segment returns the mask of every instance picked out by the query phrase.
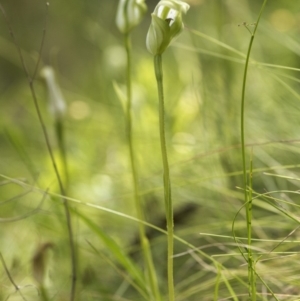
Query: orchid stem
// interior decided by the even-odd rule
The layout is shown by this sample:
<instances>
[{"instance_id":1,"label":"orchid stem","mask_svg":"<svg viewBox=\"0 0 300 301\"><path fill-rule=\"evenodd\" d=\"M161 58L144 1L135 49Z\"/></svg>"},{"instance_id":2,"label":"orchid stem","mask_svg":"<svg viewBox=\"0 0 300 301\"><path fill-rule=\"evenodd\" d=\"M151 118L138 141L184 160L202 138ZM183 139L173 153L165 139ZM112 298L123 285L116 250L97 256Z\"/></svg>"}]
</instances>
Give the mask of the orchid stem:
<instances>
[{"instance_id":1,"label":"orchid stem","mask_svg":"<svg viewBox=\"0 0 300 301\"><path fill-rule=\"evenodd\" d=\"M167 224L167 233L168 255L167 260L168 268L168 281L169 301L174 301L175 299L174 289L173 262L173 245L174 229L173 212L173 208L171 194L171 184L170 180L168 159L167 152L165 134L165 119L164 102L163 79L162 58L161 54L156 54L154 58L155 73L156 77L158 91L159 105L159 117L160 139L163 167L164 196L165 202L165 208Z\"/></svg>"}]
</instances>

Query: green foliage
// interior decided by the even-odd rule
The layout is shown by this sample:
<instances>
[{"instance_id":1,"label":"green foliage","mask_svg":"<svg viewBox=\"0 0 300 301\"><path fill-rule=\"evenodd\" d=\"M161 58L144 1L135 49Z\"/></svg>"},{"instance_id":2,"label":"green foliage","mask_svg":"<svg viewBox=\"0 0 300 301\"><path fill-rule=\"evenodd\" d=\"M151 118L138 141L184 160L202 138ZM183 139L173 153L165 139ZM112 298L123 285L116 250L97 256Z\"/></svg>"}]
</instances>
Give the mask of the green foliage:
<instances>
[{"instance_id":1,"label":"green foliage","mask_svg":"<svg viewBox=\"0 0 300 301\"><path fill-rule=\"evenodd\" d=\"M190 9L184 17L185 28L179 38L165 50L163 60L166 123L165 127L170 169L175 226L174 247L174 280L176 301L248 300L248 271L246 259L250 253L255 271L252 292L256 291L256 300L299 300L299 285L299 146L299 10L297 1L272 0L267 3L256 31L249 61L245 91L245 167L252 208L251 247L249 241L245 209L244 184L240 132L240 108L247 48L262 4L262 0L223 1L217 0L189 0ZM75 300L151 300L149 277L145 270L145 263L140 245L139 226L142 222L136 213L127 135L126 86L126 54L123 37L116 26L117 1L50 1L47 18L44 2L33 1L1 1L22 53L30 75L34 74L46 19L46 35L38 71L48 65L53 67L60 90L67 104L61 138L57 138L58 126L48 110L47 93L43 80L37 76L33 84L58 169L64 181L68 177L66 197L62 198L24 71L2 15L0 30L0 126L0 176L0 252L3 257L0 270L0 300L41 300L44 292L49 300L69 300L71 281L70 249L63 200L67 199L70 204L78 273ZM144 20L131 32L132 69L131 76L132 90L131 117L135 167L137 171L138 196L142 204L145 231L150 245L145 250L152 253L153 263L162 300L168 299L166 226L159 135L157 94L152 55L146 50L146 37L156 1L147 1L148 9ZM32 261L38 247L48 243L53 245L45 265L45 278L42 288L33 278ZM162 233L150 225L162 228Z\"/></svg>"}]
</instances>

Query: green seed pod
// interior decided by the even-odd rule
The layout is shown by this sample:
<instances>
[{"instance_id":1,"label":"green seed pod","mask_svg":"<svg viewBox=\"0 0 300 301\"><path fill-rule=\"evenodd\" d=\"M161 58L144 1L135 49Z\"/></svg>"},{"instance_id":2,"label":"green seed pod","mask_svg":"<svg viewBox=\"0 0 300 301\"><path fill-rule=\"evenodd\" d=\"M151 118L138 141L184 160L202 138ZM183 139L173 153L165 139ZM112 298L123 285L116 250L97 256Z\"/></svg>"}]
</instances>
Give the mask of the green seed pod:
<instances>
[{"instance_id":1,"label":"green seed pod","mask_svg":"<svg viewBox=\"0 0 300 301\"><path fill-rule=\"evenodd\" d=\"M118 6L116 20L116 24L119 30L123 33L127 33L140 23L147 10L147 7L144 0L120 0Z\"/></svg>"},{"instance_id":2,"label":"green seed pod","mask_svg":"<svg viewBox=\"0 0 300 301\"><path fill-rule=\"evenodd\" d=\"M186 13L190 7L187 3L177 0L161 0L156 7L152 15L152 21L149 28L146 40L146 44L148 51L154 55L162 54L169 45L173 39L179 35L182 30L184 26L182 19L182 13Z\"/></svg>"}]
</instances>

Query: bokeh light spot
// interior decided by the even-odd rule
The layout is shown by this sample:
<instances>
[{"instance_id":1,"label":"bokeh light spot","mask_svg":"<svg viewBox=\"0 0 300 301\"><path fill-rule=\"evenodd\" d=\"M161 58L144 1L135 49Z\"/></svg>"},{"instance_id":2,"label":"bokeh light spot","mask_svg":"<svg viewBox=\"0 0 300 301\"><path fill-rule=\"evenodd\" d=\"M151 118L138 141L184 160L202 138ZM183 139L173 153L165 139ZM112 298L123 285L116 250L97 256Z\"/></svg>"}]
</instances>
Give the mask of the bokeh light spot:
<instances>
[{"instance_id":1,"label":"bokeh light spot","mask_svg":"<svg viewBox=\"0 0 300 301\"><path fill-rule=\"evenodd\" d=\"M294 15L289 11L285 9L277 9L271 14L270 18L270 22L275 29L280 32L286 32L292 29L296 26L296 21Z\"/></svg>"},{"instance_id":2,"label":"bokeh light spot","mask_svg":"<svg viewBox=\"0 0 300 301\"><path fill-rule=\"evenodd\" d=\"M78 100L73 102L72 102L70 106L69 107L69 114L73 119L80 120L84 119L89 116L91 111L89 105L85 102Z\"/></svg>"}]
</instances>

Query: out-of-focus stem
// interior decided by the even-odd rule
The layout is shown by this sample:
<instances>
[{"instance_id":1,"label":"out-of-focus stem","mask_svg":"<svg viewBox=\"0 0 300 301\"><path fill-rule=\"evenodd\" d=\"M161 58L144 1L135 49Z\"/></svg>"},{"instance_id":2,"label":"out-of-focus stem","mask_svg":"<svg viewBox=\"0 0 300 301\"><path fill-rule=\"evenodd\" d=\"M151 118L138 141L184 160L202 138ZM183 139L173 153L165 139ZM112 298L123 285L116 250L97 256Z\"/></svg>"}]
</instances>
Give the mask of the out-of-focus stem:
<instances>
[{"instance_id":1,"label":"out-of-focus stem","mask_svg":"<svg viewBox=\"0 0 300 301\"><path fill-rule=\"evenodd\" d=\"M127 70L126 74L127 84L127 105L126 109L127 117L127 138L129 147L130 163L131 167L132 177L134 192L134 200L136 212L138 219L144 220L144 214L139 193L138 174L136 167L134 149L132 133L132 90L131 67L131 43L130 34L128 33L124 35L124 41L127 57ZM156 301L161 300L158 285L154 266L152 258L150 246L145 232L145 226L141 223L139 223L139 234L141 246L150 286L150 292L151 298Z\"/></svg>"}]
</instances>

